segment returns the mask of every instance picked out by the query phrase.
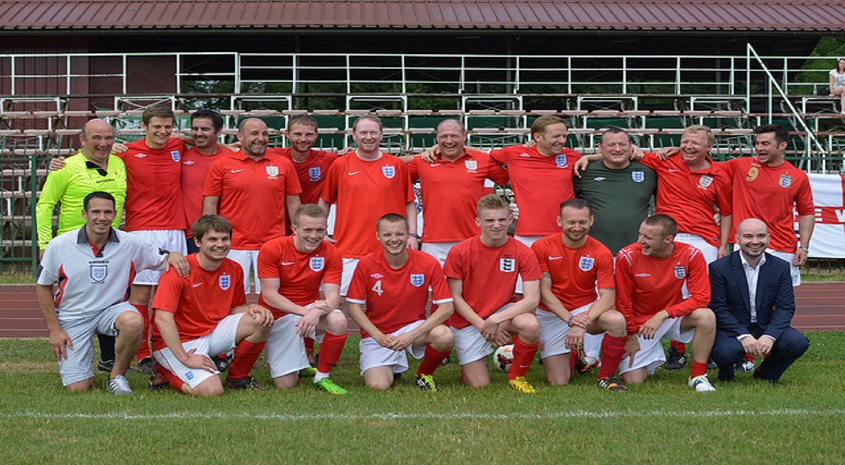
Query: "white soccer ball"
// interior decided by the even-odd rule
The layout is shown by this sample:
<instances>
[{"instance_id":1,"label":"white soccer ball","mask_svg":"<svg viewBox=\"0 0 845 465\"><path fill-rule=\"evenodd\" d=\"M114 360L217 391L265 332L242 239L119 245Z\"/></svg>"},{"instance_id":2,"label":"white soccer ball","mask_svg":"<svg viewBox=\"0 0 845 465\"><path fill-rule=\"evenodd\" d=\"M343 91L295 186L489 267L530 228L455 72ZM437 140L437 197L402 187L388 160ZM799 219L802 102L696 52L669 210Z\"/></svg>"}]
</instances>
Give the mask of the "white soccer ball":
<instances>
[{"instance_id":1,"label":"white soccer ball","mask_svg":"<svg viewBox=\"0 0 845 465\"><path fill-rule=\"evenodd\" d=\"M513 361L513 344L509 344L498 347L495 351L493 355L493 362L496 368L504 372L508 372Z\"/></svg>"}]
</instances>

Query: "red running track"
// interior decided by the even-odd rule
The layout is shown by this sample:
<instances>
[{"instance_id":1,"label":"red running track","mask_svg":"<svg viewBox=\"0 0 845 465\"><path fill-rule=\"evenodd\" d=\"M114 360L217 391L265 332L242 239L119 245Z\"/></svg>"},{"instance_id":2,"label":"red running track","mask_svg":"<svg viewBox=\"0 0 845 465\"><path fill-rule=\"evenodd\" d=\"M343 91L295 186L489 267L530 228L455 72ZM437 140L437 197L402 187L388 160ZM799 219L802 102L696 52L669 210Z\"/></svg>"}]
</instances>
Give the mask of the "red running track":
<instances>
[{"instance_id":1,"label":"red running track","mask_svg":"<svg viewBox=\"0 0 845 465\"><path fill-rule=\"evenodd\" d=\"M845 331L845 283L815 283L802 285L796 289L797 310L792 323L799 331ZM0 285L0 337L9 338L48 337L48 332L40 312L35 294L34 285ZM258 300L253 295L250 301Z\"/></svg>"}]
</instances>

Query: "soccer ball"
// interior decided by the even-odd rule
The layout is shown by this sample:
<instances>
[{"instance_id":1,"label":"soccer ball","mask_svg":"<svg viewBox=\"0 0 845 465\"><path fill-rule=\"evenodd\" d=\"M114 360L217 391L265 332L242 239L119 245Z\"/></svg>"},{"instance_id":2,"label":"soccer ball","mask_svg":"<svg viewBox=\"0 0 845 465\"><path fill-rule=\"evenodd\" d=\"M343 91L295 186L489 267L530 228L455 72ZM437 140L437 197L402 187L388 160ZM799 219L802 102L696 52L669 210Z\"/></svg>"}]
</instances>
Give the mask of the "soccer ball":
<instances>
[{"instance_id":1,"label":"soccer ball","mask_svg":"<svg viewBox=\"0 0 845 465\"><path fill-rule=\"evenodd\" d=\"M508 372L513 361L513 344L509 344L498 347L495 351L493 355L493 362L496 368L504 372Z\"/></svg>"}]
</instances>

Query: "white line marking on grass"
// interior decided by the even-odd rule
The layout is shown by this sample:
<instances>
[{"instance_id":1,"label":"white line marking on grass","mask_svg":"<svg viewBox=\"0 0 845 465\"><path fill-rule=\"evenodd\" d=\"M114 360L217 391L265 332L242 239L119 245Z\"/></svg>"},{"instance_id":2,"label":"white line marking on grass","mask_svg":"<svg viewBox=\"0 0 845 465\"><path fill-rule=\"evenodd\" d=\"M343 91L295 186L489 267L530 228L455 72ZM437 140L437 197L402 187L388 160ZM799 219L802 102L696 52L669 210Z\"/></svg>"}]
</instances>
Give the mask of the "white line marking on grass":
<instances>
[{"instance_id":1,"label":"white line marking on grass","mask_svg":"<svg viewBox=\"0 0 845 465\"><path fill-rule=\"evenodd\" d=\"M339 414L245 414L207 413L186 412L162 414L98 413L61 413L23 412L0 414L0 418L7 419L23 418L44 419L107 419L136 420L183 419L187 420L200 419L221 419L225 420L240 419L291 421L339 420L346 421L377 420L493 420L525 419L534 420L557 419L598 418L703 417L753 416L765 415L770 416L836 416L845 414L845 409L818 410L796 409L779 409L759 411L746 410L682 411L675 412L663 411L640 412L606 411L593 412L587 411L536 413L513 413L499 414L477 413L450 414L426 413L417 414L409 413Z\"/></svg>"}]
</instances>

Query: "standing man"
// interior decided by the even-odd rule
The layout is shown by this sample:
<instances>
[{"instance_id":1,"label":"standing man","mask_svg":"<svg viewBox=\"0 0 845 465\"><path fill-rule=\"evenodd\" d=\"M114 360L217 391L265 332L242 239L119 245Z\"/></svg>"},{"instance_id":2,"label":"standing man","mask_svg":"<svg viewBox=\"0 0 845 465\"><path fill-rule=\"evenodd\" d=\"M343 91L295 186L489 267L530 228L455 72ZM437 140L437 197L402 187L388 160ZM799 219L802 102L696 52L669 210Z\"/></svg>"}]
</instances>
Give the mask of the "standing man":
<instances>
[{"instance_id":1,"label":"standing man","mask_svg":"<svg viewBox=\"0 0 845 465\"><path fill-rule=\"evenodd\" d=\"M304 204L293 213L293 236L278 237L267 242L261 248L258 260L258 275L263 284L259 304L271 310L276 321L267 341L266 351L272 379L277 387L283 389L294 387L297 383L299 370L310 367L304 342L306 338L321 338L321 350L313 385L315 389L335 394L347 394L346 390L334 383L329 376L332 368L339 359L347 338L347 320L339 309L340 299L339 291L343 266L342 257L335 247L324 240L327 233L327 212L316 204Z\"/></svg>"},{"instance_id":2,"label":"standing man","mask_svg":"<svg viewBox=\"0 0 845 465\"><path fill-rule=\"evenodd\" d=\"M145 132L145 138L127 144L127 151L119 155L126 165L127 175L126 217L125 230L138 235L150 243L168 251L186 253L185 231L187 227L181 190L181 161L187 147L179 138L171 138L175 119L172 109L164 106L153 106L144 110L142 117L142 127ZM150 320L149 306L153 288L157 284L162 273L158 271L146 270L137 274L132 284L130 301L145 318L145 335L149 334ZM145 373L152 373L152 363L148 337L145 336L137 356L139 370Z\"/></svg>"},{"instance_id":3,"label":"standing man","mask_svg":"<svg viewBox=\"0 0 845 465\"><path fill-rule=\"evenodd\" d=\"M631 160L633 146L628 133L622 129L612 128L602 132L598 146L599 158L593 155L584 158L594 159L580 176L574 179L575 193L578 197L586 199L590 204L596 221L590 232L591 236L606 245L614 255L624 247L636 241L639 226L648 215L651 201L657 187L658 179L655 171L636 160Z\"/></svg>"},{"instance_id":4,"label":"standing man","mask_svg":"<svg viewBox=\"0 0 845 465\"><path fill-rule=\"evenodd\" d=\"M539 347L539 325L533 313L540 301L540 280L542 276L536 257L529 248L506 234L513 219L508 203L498 195L488 195L481 198L477 205L477 223L481 230L480 236L469 238L452 248L447 257L445 268L447 279L455 304L456 313L450 322L455 336L455 345L464 383L471 387L482 387L489 384L489 374L485 357L493 352L492 345L506 345L512 335L514 357L508 376L510 387L522 393L536 393L535 388L524 378ZM524 279L523 298L515 303L511 302L516 286L518 274Z\"/></svg>"},{"instance_id":5,"label":"standing man","mask_svg":"<svg viewBox=\"0 0 845 465\"><path fill-rule=\"evenodd\" d=\"M528 246L542 237L560 232L559 226L554 221L561 203L574 197L572 176L574 163L582 156L573 150L565 147L567 136L567 126L561 118L551 115L545 115L536 119L531 126L531 135L534 145L530 147L523 145L511 146L489 152L494 161L507 166L511 183L520 212L516 228L515 238Z\"/></svg>"},{"instance_id":6,"label":"standing man","mask_svg":"<svg viewBox=\"0 0 845 465\"><path fill-rule=\"evenodd\" d=\"M297 115L290 118L285 134L290 144L290 148L272 148L267 150L292 161L296 171L302 190L300 197L302 204L318 204L322 191L322 187L331 164L339 157L336 153L312 149L318 137L318 123L314 118L308 115Z\"/></svg>"},{"instance_id":7,"label":"standing man","mask_svg":"<svg viewBox=\"0 0 845 465\"><path fill-rule=\"evenodd\" d=\"M110 155L115 141L114 129L107 123L99 119L92 119L85 124L80 135L82 146L78 156L69 158L64 168L50 172L44 185L36 206L36 221L40 253L38 258L42 258L47 245L53 238L52 227L52 216L57 203L61 203L58 220L58 235L80 227L85 223L85 219L80 213L83 209L83 200L87 194L96 191L109 192L115 199L115 217L112 225L115 229L119 228L122 218L127 184L125 164L118 156ZM114 337L104 334L98 334L101 353L98 370L103 371L111 371L114 364Z\"/></svg>"},{"instance_id":8,"label":"standing man","mask_svg":"<svg viewBox=\"0 0 845 465\"><path fill-rule=\"evenodd\" d=\"M699 250L687 244L673 241L677 231L677 223L669 215L657 214L647 218L640 226L638 242L622 249L616 259L616 308L626 317L628 338L625 353L630 359L621 363L620 371L623 381L634 384L643 384L649 374L666 361L660 341L663 337L685 343L692 342L694 355L688 384L698 392L715 391L707 377L707 362L715 335L715 318L712 311L706 306L711 298L705 261ZM682 289L686 283L690 296L683 299Z\"/></svg>"},{"instance_id":9,"label":"standing man","mask_svg":"<svg viewBox=\"0 0 845 465\"><path fill-rule=\"evenodd\" d=\"M114 196L105 192L95 191L84 197L82 215L85 221L84 227L64 233L48 244L39 268L36 291L40 307L50 333L50 346L59 363L59 371L63 384L68 391L88 390L92 384L93 334L100 333L116 337L115 354L107 385L107 391L120 395L133 395L125 374L143 339L144 320L135 308L125 301L126 285L136 270L174 267L174 272L187 276L188 268L183 256L177 253L167 255L138 237L111 228L117 214ZM53 284L60 283L54 296Z\"/></svg>"},{"instance_id":10,"label":"standing man","mask_svg":"<svg viewBox=\"0 0 845 465\"><path fill-rule=\"evenodd\" d=\"M502 186L508 183L508 172L485 153L466 149L464 143L466 139L466 132L462 122L448 118L437 125L436 138L439 150L433 162L427 162L421 157L413 157L408 164L412 182L420 181L424 223L422 250L437 258L442 266L450 249L459 242L479 234L479 229L474 220L477 202L483 195L485 184L488 179Z\"/></svg>"},{"instance_id":11,"label":"standing man","mask_svg":"<svg viewBox=\"0 0 845 465\"><path fill-rule=\"evenodd\" d=\"M755 218L747 218L738 225L736 242L741 250L710 264L710 280L712 292L710 306L716 315L717 329L712 355L719 367L719 381L730 381L734 380L734 365L744 361L747 354L764 356L764 360L754 373L754 377L776 383L788 367L809 348L809 339L789 325L796 309L789 264L765 251L769 241L768 230L765 223Z\"/></svg>"},{"instance_id":12,"label":"standing man","mask_svg":"<svg viewBox=\"0 0 845 465\"><path fill-rule=\"evenodd\" d=\"M382 216L377 223L377 238L382 247L381 251L363 257L355 270L347 297L349 315L361 329L360 354L360 366L365 385L374 389L384 390L391 387L397 375L409 369L404 350L422 361L416 375L416 384L422 390L437 391L433 373L450 354L453 344L453 333L443 324L453 312L453 303L440 266L433 257L408 247L409 223L403 216L393 213ZM429 287L432 291L432 313L426 318L426 307Z\"/></svg>"},{"instance_id":13,"label":"standing man","mask_svg":"<svg viewBox=\"0 0 845 465\"><path fill-rule=\"evenodd\" d=\"M353 137L357 145L357 151L339 159L330 166L319 205L328 211L332 203L337 205L337 215L334 233L337 247L341 252L344 262L343 280L341 286L341 296L345 296L356 265L361 257L382 250L379 241L372 235L372 225L386 213L404 214L409 224L410 237L408 246L412 249L418 249L417 216L415 201L407 166L398 158L382 152L379 145L383 137L382 120L373 116L362 116L353 123Z\"/></svg>"},{"instance_id":14,"label":"standing man","mask_svg":"<svg viewBox=\"0 0 845 465\"><path fill-rule=\"evenodd\" d=\"M243 284L245 292L249 293L251 270L255 275L255 293L260 294L261 288L257 273L257 258L260 247L268 240L285 235L286 212L294 213L300 204L299 195L302 191L293 164L281 156L266 153L268 142L268 129L264 121L254 116L240 120L237 137L241 144L241 151L220 158L212 164L207 175L204 190L203 215L218 214L230 220L233 226L231 259L240 264L243 270Z\"/></svg>"},{"instance_id":15,"label":"standing man","mask_svg":"<svg viewBox=\"0 0 845 465\"><path fill-rule=\"evenodd\" d=\"M208 172L212 163L222 155L229 155L234 154L231 150L218 144L223 127L223 119L218 113L212 110L203 109L191 113L191 139L194 145L186 151L182 159L181 176L181 186L187 226L186 233L187 248L190 253L197 253L198 249L193 239L190 227L202 215L203 197L202 192Z\"/></svg>"},{"instance_id":16,"label":"standing man","mask_svg":"<svg viewBox=\"0 0 845 465\"><path fill-rule=\"evenodd\" d=\"M583 348L586 334L597 335L604 334L602 344L602 361L598 376L598 387L614 392L624 392L628 390L616 377L616 372L624 353L627 341L625 317L613 308L615 296L613 272L613 257L607 247L588 235L594 220L589 203L582 199L569 199L561 205L558 221L563 233L552 235L533 243L532 248L539 262L543 277L540 283L541 304L536 313L540 328L540 348L543 365L549 385L568 384L570 377L570 348Z\"/></svg>"},{"instance_id":17,"label":"standing man","mask_svg":"<svg viewBox=\"0 0 845 465\"><path fill-rule=\"evenodd\" d=\"M724 163L731 175L733 191L733 222L737 224L748 218L756 218L765 222L771 235L769 253L790 263L793 286L801 285L800 267L806 263L809 246L814 227L814 203L810 184L806 173L785 160L784 154L789 142L789 132L777 123L754 128L755 139L754 146L756 156L736 158ZM798 240L795 236L793 211L798 212Z\"/></svg>"},{"instance_id":18,"label":"standing man","mask_svg":"<svg viewBox=\"0 0 845 465\"><path fill-rule=\"evenodd\" d=\"M174 388L185 394L202 397L222 395L223 385L211 356L235 349L235 359L229 370L226 386L231 389L261 389L249 373L261 353L273 322L272 312L258 305L247 304L243 289L240 285L242 270L237 263L226 258L230 248L232 227L225 218L215 215L206 215L197 220L192 227L194 239L200 251L188 257L190 272L185 278L171 271L163 275L153 302L155 321L152 342L158 368Z\"/></svg>"},{"instance_id":19,"label":"standing man","mask_svg":"<svg viewBox=\"0 0 845 465\"><path fill-rule=\"evenodd\" d=\"M732 224L731 185L730 176L721 164L717 164L708 156L716 140L709 127L702 125L692 125L685 130L681 139L680 156L661 161L654 153L646 153L640 161L655 170L658 175L656 203L656 212L672 216L678 223L678 234L674 240L691 245L701 250L707 265L727 254L727 245ZM686 348L684 344L672 342L664 369L681 369L686 363Z\"/></svg>"}]
</instances>

